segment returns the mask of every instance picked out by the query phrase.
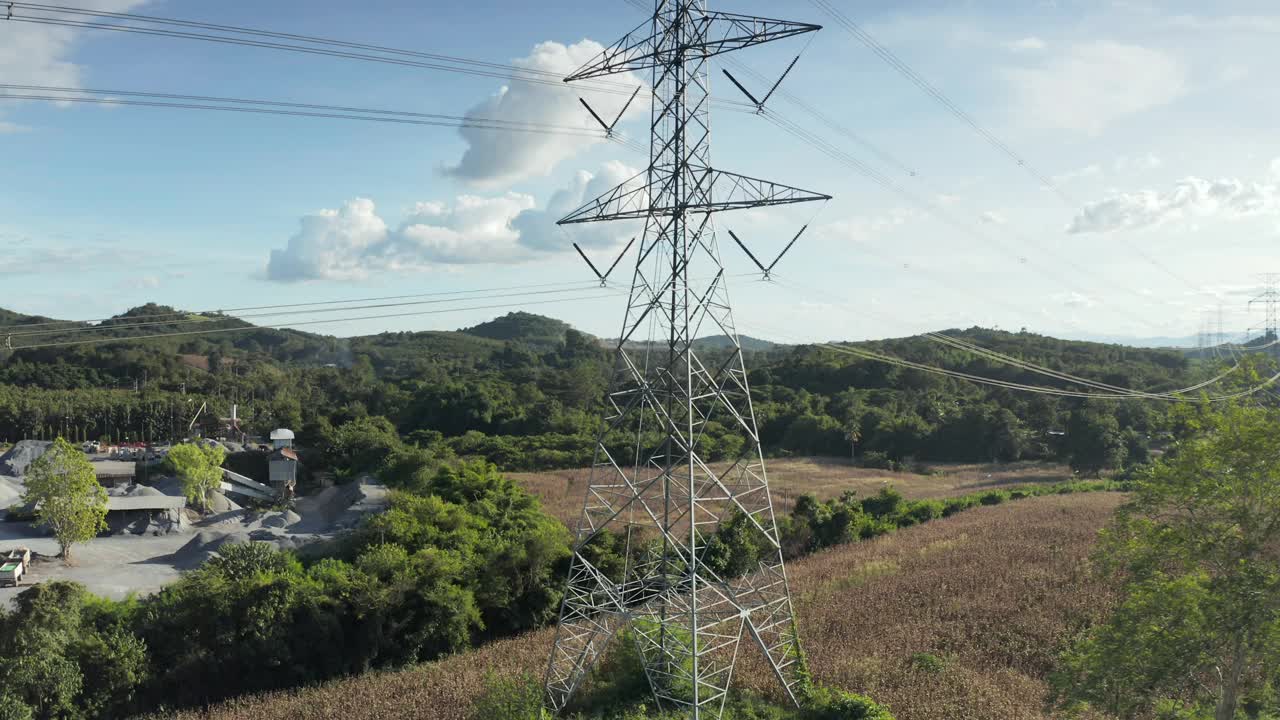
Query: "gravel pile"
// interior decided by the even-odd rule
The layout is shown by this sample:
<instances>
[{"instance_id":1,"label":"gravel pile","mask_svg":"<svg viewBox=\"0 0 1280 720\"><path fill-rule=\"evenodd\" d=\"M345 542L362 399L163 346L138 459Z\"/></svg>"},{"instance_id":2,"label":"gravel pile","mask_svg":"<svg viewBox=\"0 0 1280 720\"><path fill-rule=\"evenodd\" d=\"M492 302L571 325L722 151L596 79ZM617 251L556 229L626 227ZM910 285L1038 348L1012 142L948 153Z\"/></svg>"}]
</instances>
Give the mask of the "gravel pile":
<instances>
[{"instance_id":1,"label":"gravel pile","mask_svg":"<svg viewBox=\"0 0 1280 720\"><path fill-rule=\"evenodd\" d=\"M10 450L0 457L0 475L6 475L16 477L20 477L24 475L28 466L35 460L42 456L52 443L47 441L23 440L15 444Z\"/></svg>"},{"instance_id":2,"label":"gravel pile","mask_svg":"<svg viewBox=\"0 0 1280 720\"><path fill-rule=\"evenodd\" d=\"M0 476L0 513L11 506L19 503L25 490L24 485L20 479Z\"/></svg>"}]
</instances>

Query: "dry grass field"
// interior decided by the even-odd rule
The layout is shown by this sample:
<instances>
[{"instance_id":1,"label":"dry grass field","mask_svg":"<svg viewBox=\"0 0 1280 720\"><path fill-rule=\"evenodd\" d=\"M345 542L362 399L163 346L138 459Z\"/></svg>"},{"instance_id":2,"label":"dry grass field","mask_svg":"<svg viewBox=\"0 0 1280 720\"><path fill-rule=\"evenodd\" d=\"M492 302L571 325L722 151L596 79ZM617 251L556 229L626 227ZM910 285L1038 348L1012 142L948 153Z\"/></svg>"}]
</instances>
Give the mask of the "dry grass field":
<instances>
[{"instance_id":1,"label":"dry grass field","mask_svg":"<svg viewBox=\"0 0 1280 720\"><path fill-rule=\"evenodd\" d=\"M1103 612L1110 601L1108 592L1088 576L1084 562L1096 536L1122 498L1109 492L1035 498L976 509L867 542L835 548L790 564L790 573L805 646L817 681L869 694L890 705L899 720L1027 720L1045 718L1046 675L1057 650L1079 626ZM463 720L487 673L541 673L552 639L551 629L493 643L477 650L402 672L369 674L305 690L246 698L208 710L179 716L188 720L371 720L384 718ZM739 684L768 692L774 684L761 664L749 662L738 677ZM942 667L926 668L912 656L926 652L944 661Z\"/></svg>"},{"instance_id":2,"label":"dry grass field","mask_svg":"<svg viewBox=\"0 0 1280 720\"><path fill-rule=\"evenodd\" d=\"M1071 478L1071 470L1063 465L1029 462L998 464L929 464L930 474L922 474L858 468L841 459L821 458L767 459L766 466L777 513L789 513L796 496L810 492L823 500L838 496L847 490L854 490L861 496L872 495L885 485L891 485L910 499L947 497L994 488L1066 481ZM589 472L588 468L530 473L508 473L541 499L546 510L571 527L575 527L582 509Z\"/></svg>"}]
</instances>

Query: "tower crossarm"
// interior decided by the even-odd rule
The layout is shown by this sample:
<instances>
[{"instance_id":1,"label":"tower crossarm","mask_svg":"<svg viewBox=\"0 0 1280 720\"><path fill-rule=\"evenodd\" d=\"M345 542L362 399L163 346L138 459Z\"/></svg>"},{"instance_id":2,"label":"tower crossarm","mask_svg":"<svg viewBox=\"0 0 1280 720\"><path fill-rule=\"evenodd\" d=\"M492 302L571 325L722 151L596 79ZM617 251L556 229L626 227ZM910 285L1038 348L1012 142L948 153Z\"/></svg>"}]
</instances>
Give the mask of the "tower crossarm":
<instances>
[{"instance_id":1,"label":"tower crossarm","mask_svg":"<svg viewBox=\"0 0 1280 720\"><path fill-rule=\"evenodd\" d=\"M670 197L670 193L662 193L657 186L662 180L636 186L633 178L583 205L559 221L560 225L617 220L630 220L643 219L649 216L670 216L679 213L699 214L760 207L829 200L831 196L782 184L709 168L692 172L705 192L698 194L715 200L681 205L652 205L651 198Z\"/></svg>"},{"instance_id":2,"label":"tower crossarm","mask_svg":"<svg viewBox=\"0 0 1280 720\"><path fill-rule=\"evenodd\" d=\"M788 38L820 30L820 25L722 12L699 12L690 17L676 20L700 27L692 35L701 39L697 42L679 47L679 51L694 56L709 57L765 43ZM671 18L659 16L656 21L647 21L604 50L601 54L564 80L568 82L649 69L667 64L672 49L660 41L669 30L668 26L677 24Z\"/></svg>"}]
</instances>

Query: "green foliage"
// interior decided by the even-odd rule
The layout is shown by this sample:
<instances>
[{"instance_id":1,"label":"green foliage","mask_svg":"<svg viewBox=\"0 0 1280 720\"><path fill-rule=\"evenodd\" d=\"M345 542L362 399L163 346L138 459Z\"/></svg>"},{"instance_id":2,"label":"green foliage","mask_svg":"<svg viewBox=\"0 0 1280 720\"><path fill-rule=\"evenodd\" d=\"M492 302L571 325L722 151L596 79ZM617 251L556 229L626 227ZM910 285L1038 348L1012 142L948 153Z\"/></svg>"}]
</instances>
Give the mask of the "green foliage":
<instances>
[{"instance_id":1,"label":"green foliage","mask_svg":"<svg viewBox=\"0 0 1280 720\"><path fill-rule=\"evenodd\" d=\"M784 554L790 557L831 546L875 537L897 529L949 516L978 506L997 505L1012 500L1046 495L1128 489L1128 485L1099 481L1078 481L1051 485L1037 485L1007 490L995 490L939 500L933 499L909 501L892 487L884 487L875 495L858 501L852 492L821 503L811 494L798 497L790 517L781 519L779 526ZM757 547L742 545L734 525L726 523L729 531L717 535L709 545L709 556L713 558L753 557L761 551Z\"/></svg>"},{"instance_id":2,"label":"green foliage","mask_svg":"<svg viewBox=\"0 0 1280 720\"><path fill-rule=\"evenodd\" d=\"M416 493L394 493L389 510L372 518L362 533L364 543L391 542L414 552L429 548L451 551L476 568L471 583L487 628L502 633L535 627L549 620L558 608L561 570L569 555L569 534L560 522L542 512L539 501L491 465L477 462L440 466L433 474L415 473Z\"/></svg>"},{"instance_id":3,"label":"green foliage","mask_svg":"<svg viewBox=\"0 0 1280 720\"><path fill-rule=\"evenodd\" d=\"M485 677L485 689L476 702L469 716L470 720L491 720L495 718L502 718L512 720L552 720L553 716L544 706L544 696L541 684L531 674L509 678L490 674Z\"/></svg>"},{"instance_id":4,"label":"green foliage","mask_svg":"<svg viewBox=\"0 0 1280 720\"><path fill-rule=\"evenodd\" d=\"M601 342L552 319L517 312L462 332L391 333L339 340L288 330L253 329L207 337L158 338L125 343L15 351L0 356L0 439L64 436L74 440L180 440L197 407L208 404L194 426L209 437L224 432L217 420L230 414L231 398L239 399L241 424L257 434L281 426L297 429L310 470L335 469L340 476L381 471L388 457L402 448L401 438L445 462L458 455L483 458L506 470L576 467L589 464L611 362ZM894 469L917 459L979 462L1078 457L1082 472L1094 473L1098 454L1087 451L1087 431L1055 440L1084 403L1073 399L1019 395L859 359L819 347L762 346L752 357L752 396L766 453L849 456L852 431L865 466ZM1026 333L1003 333L975 328L950 334L1072 373L1137 387L1176 387L1193 383L1192 367L1179 353L1054 340ZM1028 381L1022 370L979 362L973 355L919 337L861 345L897 357L1009 381ZM1101 424L1113 418L1127 464L1139 463L1163 426L1154 401L1087 406ZM710 460L734 458L743 450L745 436L734 424L711 421L704 428L701 451ZM144 314L182 313L155 305L139 307L103 325L99 332L127 337L138 332L125 321ZM212 315L186 317L213 328L247 327L241 320ZM1102 467L1120 460L1103 437ZM37 320L16 315L0 317L0 324L19 325ZM147 327L156 334L191 327L161 325ZM724 350L707 346L710 359Z\"/></svg>"},{"instance_id":5,"label":"green foliage","mask_svg":"<svg viewBox=\"0 0 1280 720\"><path fill-rule=\"evenodd\" d=\"M73 545L90 539L106 527L107 497L105 490L97 481L92 467L83 453L61 438L57 438L43 455L31 464L27 470L23 502L35 505L35 514L39 524L49 527L60 545L62 558L70 560Z\"/></svg>"},{"instance_id":6,"label":"green foliage","mask_svg":"<svg viewBox=\"0 0 1280 720\"><path fill-rule=\"evenodd\" d=\"M831 688L816 688L807 703L807 720L895 720L888 708L878 704L866 696Z\"/></svg>"},{"instance_id":7,"label":"green foliage","mask_svg":"<svg viewBox=\"0 0 1280 720\"><path fill-rule=\"evenodd\" d=\"M241 694L304 685L377 668L399 667L467 649L480 640L547 624L554 617L568 553L568 532L526 492L485 463L462 463L455 466L402 468L408 480L387 511L374 516L342 546L338 556L312 559L307 565L262 543L224 545L212 559L154 595L122 602L96 599L69 583L43 583L19 595L14 613L0 615L0 680L13 717L92 719L123 717L160 706L196 706Z\"/></svg>"},{"instance_id":8,"label":"green foliage","mask_svg":"<svg viewBox=\"0 0 1280 720\"><path fill-rule=\"evenodd\" d=\"M1104 469L1121 467L1127 456L1126 442L1115 416L1094 406L1086 406L1072 412L1067 424L1065 452L1073 470L1088 476L1098 476Z\"/></svg>"},{"instance_id":9,"label":"green foliage","mask_svg":"<svg viewBox=\"0 0 1280 720\"><path fill-rule=\"evenodd\" d=\"M146 646L125 628L123 618L104 607L76 583L52 582L31 587L16 598L14 611L0 615L0 684L4 689L5 710L0 711L0 717L17 717L78 719L117 717L129 706L147 671Z\"/></svg>"},{"instance_id":10,"label":"green foliage","mask_svg":"<svg viewBox=\"0 0 1280 720\"><path fill-rule=\"evenodd\" d=\"M1185 700L1190 708L1212 707L1216 720L1233 720L1246 703L1262 714L1280 712L1280 695L1276 691L1276 668L1280 667L1280 514L1280 439L1274 431L1280 413L1256 408L1230 407L1202 416L1196 424L1199 435L1182 441L1136 481L1133 501L1123 508L1105 535L1096 560L1100 571L1122 578L1122 600L1110 619L1081 636L1064 655L1055 685L1061 705L1087 703L1126 717L1144 713L1171 698Z\"/></svg>"},{"instance_id":11,"label":"green foliage","mask_svg":"<svg viewBox=\"0 0 1280 720\"><path fill-rule=\"evenodd\" d=\"M930 653L916 653L911 656L910 661L912 668L918 671L930 674L941 674L948 666L948 660Z\"/></svg>"},{"instance_id":12,"label":"green foliage","mask_svg":"<svg viewBox=\"0 0 1280 720\"><path fill-rule=\"evenodd\" d=\"M171 448L166 458L166 462L170 468L181 480L184 493L191 502L203 509L208 507L210 494L219 487L222 477L222 464L227 454L221 446L193 444L179 444Z\"/></svg>"}]
</instances>

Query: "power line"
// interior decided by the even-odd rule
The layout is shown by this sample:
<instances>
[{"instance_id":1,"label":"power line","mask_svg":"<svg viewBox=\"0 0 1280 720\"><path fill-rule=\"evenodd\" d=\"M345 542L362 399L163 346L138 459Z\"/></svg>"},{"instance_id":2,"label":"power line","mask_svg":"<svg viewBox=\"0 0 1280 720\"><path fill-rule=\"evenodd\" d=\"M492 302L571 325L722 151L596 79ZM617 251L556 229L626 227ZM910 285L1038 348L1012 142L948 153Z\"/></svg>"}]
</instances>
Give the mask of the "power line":
<instances>
[{"instance_id":1,"label":"power line","mask_svg":"<svg viewBox=\"0 0 1280 720\"><path fill-rule=\"evenodd\" d=\"M1070 374L997 352L963 339L937 332L923 332L922 336L932 341L1036 374L1110 393L1121 393L1127 395L1152 399L1168 399L1196 391L1220 381L1242 367L1239 361L1219 375L1191 386L1160 392L1143 391L1109 384ZM809 286L807 289L839 302L846 302L842 297ZM887 317L884 313L872 311L862 307L859 312ZM793 292L797 290L788 283L778 282L779 285ZM887 319L898 321L896 317Z\"/></svg>"},{"instance_id":2,"label":"power line","mask_svg":"<svg viewBox=\"0 0 1280 720\"><path fill-rule=\"evenodd\" d=\"M885 62L971 129L989 144L1024 170L1071 208L1078 209L1080 203L1069 195L1049 176L1034 166L1005 142L978 122L945 94L867 32L828 0L809 0L817 7L830 16L850 34L862 43ZM1145 262L1199 292L1203 289L1190 280L1175 272L1131 242L1124 241L1129 248Z\"/></svg>"},{"instance_id":3,"label":"power line","mask_svg":"<svg viewBox=\"0 0 1280 720\"><path fill-rule=\"evenodd\" d=\"M271 325L253 325L243 327L185 331L128 337L96 338L83 340L40 343L12 347L14 350L62 347L155 339L171 337L180 337L237 332L248 332L267 329L290 329L295 327L409 317L494 309L511 309L511 304L500 304L475 306L403 313L385 314L295 322ZM562 298L527 302L520 304L521 308L530 306L598 299L598 295L577 298Z\"/></svg>"},{"instance_id":4,"label":"power line","mask_svg":"<svg viewBox=\"0 0 1280 720\"><path fill-rule=\"evenodd\" d=\"M507 292L519 295L537 295L537 292L514 293L519 290L537 291L547 288L562 288L557 292L566 292L578 290L590 290L601 287L597 280L500 286L465 290L355 298L340 300L331 300L182 311L76 320L61 320L0 326L0 335L7 329L25 329L58 325L101 323L112 322L111 326L96 326L89 329L118 329L138 326L138 323L112 321L154 320L161 318L185 318L195 315L217 315L233 319L237 317L231 313L255 311L345 305L356 303L381 302L423 298L456 297L460 300L473 300L477 294ZM755 277L755 273L728 274L727 278ZM11 337L19 337L26 333L12 333ZM359 309L355 307L344 307L337 310ZM53 332L63 332L71 329L61 329ZM220 318L207 318L213 320Z\"/></svg>"},{"instance_id":5,"label":"power line","mask_svg":"<svg viewBox=\"0 0 1280 720\"><path fill-rule=\"evenodd\" d=\"M422 119L431 115L423 113L410 113L399 111L350 109L356 112L370 112L366 115L335 111L339 107L260 100L249 100L230 98L207 98L211 101L230 103L225 105L185 102L168 102L101 97L74 97L70 95L47 95L8 92L0 95L0 100L67 102L116 106L133 106L301 117L365 121L407 125L479 129L483 130L604 139L611 139L602 132L586 127L559 126L482 118L438 115L434 117L454 119ZM233 103L251 103L259 105L272 105L322 108L333 107L335 112L282 109L236 105ZM634 142L615 133L614 141L634 151L643 152L642 148ZM170 94L128 91L120 94L163 97ZM74 92L73 88L58 88L56 92Z\"/></svg>"},{"instance_id":6,"label":"power line","mask_svg":"<svg viewBox=\"0 0 1280 720\"><path fill-rule=\"evenodd\" d=\"M1030 393L1083 399L1134 400L1156 399L1172 402L1199 402L1200 398L1189 398L1178 396L1161 396L1147 397L1131 394L1104 394L1052 388L996 379L915 362L865 349L825 342L813 343L803 343L870 360L990 386ZM1280 372L1262 383L1247 390L1202 399L1211 402L1223 402L1248 396L1260 392L1280 380ZM765 328L766 333L787 338L787 334Z\"/></svg>"},{"instance_id":7,"label":"power line","mask_svg":"<svg viewBox=\"0 0 1280 720\"><path fill-rule=\"evenodd\" d=\"M361 52L245 38L109 22L14 14L8 21L86 29L102 30L286 51L410 67L539 84L563 88L561 81L545 71L457 58L448 59L452 64L436 61L415 60L411 56L434 57L429 54L387 49L383 51L397 56L378 55ZM613 82L589 84L586 89L607 94L630 95L635 87ZM144 22L214 29L220 27L173 19L151 18ZM68 14L99 17L113 14L70 8L50 11ZM240 29L225 31L268 37L290 38L289 34ZM340 41L316 39L305 41L335 47L353 47L357 45ZM16 7L48 11L41 7L31 8L29 3L12 3ZM122 19L140 19L146 16L126 16Z\"/></svg>"},{"instance_id":8,"label":"power line","mask_svg":"<svg viewBox=\"0 0 1280 720\"><path fill-rule=\"evenodd\" d=\"M299 34L144 15L99 11L55 5L15 2L5 4L10 8L52 14L56 16L11 14L7 21L120 32L285 51L448 72L542 85L573 93L556 72L435 53L429 53ZM582 90L630 97L636 86L616 81L596 80L581 85ZM729 100L715 100L729 110L748 111L752 108L746 103ZM216 35L161 27L148 27L147 24L204 30L227 34ZM57 14L95 18L91 20L67 19ZM269 39L259 40L233 36L236 34ZM145 25L124 24L129 21Z\"/></svg>"},{"instance_id":9,"label":"power line","mask_svg":"<svg viewBox=\"0 0 1280 720\"><path fill-rule=\"evenodd\" d=\"M1062 276L1042 267L1002 241L986 234L971 225L953 218L934 203L916 195L866 163L835 146L827 140L770 110L766 110L761 114L780 128L814 147L832 159L853 169L883 188L901 197L924 212L979 241L995 247L999 252L1023 265L1027 265L1052 283L1061 284L1078 293L1085 294L1082 289ZM1143 325L1149 325L1150 321L1122 308L1116 311Z\"/></svg>"},{"instance_id":10,"label":"power line","mask_svg":"<svg viewBox=\"0 0 1280 720\"><path fill-rule=\"evenodd\" d=\"M196 310L168 313L155 313L122 317L118 316L92 319L50 321L9 326L23 328L76 323L99 323L125 319L151 319L171 317L184 317L194 314L226 314L240 312L334 305L367 302L376 302L431 297L455 296L494 292L506 290L510 291L528 289L532 290L553 287L578 287L585 289L598 286L597 281L564 282L492 287L469 290L449 291L400 295L366 297L341 300L329 300L297 303L277 304Z\"/></svg>"},{"instance_id":11,"label":"power line","mask_svg":"<svg viewBox=\"0 0 1280 720\"><path fill-rule=\"evenodd\" d=\"M281 310L243 315L197 316L180 319L160 320L69 328L65 328L6 334L10 338L75 334L89 332L103 332L164 325L179 325L227 320L244 320L291 315L311 315L327 313L428 305L458 302L458 299L431 299L338 307L291 310ZM466 300L509 299L588 291L592 297L602 294L595 288L570 288L565 289L479 295L463 299Z\"/></svg>"}]
</instances>

